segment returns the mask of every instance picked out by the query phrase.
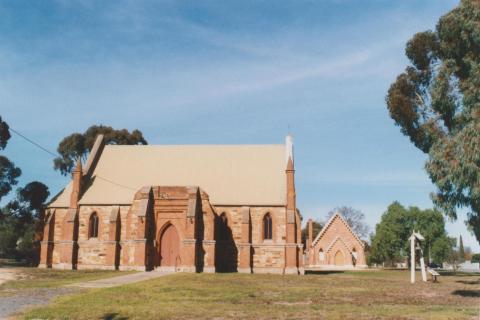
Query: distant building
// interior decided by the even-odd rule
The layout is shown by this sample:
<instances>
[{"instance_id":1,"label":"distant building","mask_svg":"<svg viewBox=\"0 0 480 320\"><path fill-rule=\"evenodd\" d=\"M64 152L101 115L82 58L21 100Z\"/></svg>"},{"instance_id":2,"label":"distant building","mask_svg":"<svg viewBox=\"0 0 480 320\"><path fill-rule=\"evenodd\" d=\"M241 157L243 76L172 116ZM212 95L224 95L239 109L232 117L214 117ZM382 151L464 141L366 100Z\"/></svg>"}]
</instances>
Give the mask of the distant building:
<instances>
[{"instance_id":1,"label":"distant building","mask_svg":"<svg viewBox=\"0 0 480 320\"><path fill-rule=\"evenodd\" d=\"M147 270L158 269L197 272L241 272L298 274L303 272L303 247L301 243L301 216L296 207L293 149L291 137L287 136L286 145L177 145L169 146L149 145L145 146L105 145L103 137L99 136L84 166L79 160L72 174L72 181L51 202L45 210L44 230L41 245L41 267L72 269L126 269ZM346 249L340 244L333 244L336 250L341 250L344 262L348 263L353 241L342 233L341 241L347 241ZM363 259L363 249L360 244L355 244L358 251Z\"/></svg>"},{"instance_id":2,"label":"distant building","mask_svg":"<svg viewBox=\"0 0 480 320\"><path fill-rule=\"evenodd\" d=\"M364 250L364 244L360 239L353 231L348 224L343 218L340 213L335 213L329 220L316 237L313 240L312 227L312 219L308 223L308 238L306 252L305 269L344 269L367 268Z\"/></svg>"}]
</instances>

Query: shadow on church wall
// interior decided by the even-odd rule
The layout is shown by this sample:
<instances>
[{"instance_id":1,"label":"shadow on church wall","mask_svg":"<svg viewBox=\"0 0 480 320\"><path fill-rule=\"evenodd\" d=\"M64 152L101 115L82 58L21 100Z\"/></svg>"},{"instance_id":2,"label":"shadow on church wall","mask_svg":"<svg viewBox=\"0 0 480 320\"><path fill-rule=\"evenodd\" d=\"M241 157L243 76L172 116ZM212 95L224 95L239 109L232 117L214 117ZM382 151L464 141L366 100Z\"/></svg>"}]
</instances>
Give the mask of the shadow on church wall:
<instances>
[{"instance_id":1,"label":"shadow on church wall","mask_svg":"<svg viewBox=\"0 0 480 320\"><path fill-rule=\"evenodd\" d=\"M195 262L196 272L203 272L204 264L205 251L203 248L202 242L204 238L205 227L203 217L203 213L201 209L198 204L197 204L196 213L195 239L197 240L196 242L195 253L196 257ZM202 203L199 197L196 203Z\"/></svg>"},{"instance_id":2,"label":"shadow on church wall","mask_svg":"<svg viewBox=\"0 0 480 320\"><path fill-rule=\"evenodd\" d=\"M214 232L216 241L215 246L215 262L216 272L237 272L237 268L238 250L234 241L232 231L228 224L228 219L227 214L223 213L219 216L215 217L215 228Z\"/></svg>"}]
</instances>

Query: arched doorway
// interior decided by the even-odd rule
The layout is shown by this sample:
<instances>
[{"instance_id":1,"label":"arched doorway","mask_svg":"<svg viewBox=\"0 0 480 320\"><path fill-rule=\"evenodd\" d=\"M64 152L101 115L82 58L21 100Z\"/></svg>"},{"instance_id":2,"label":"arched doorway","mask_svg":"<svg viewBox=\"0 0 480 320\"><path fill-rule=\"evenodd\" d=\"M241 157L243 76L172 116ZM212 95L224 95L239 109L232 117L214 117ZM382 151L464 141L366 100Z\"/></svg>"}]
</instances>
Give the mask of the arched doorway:
<instances>
[{"instance_id":1,"label":"arched doorway","mask_svg":"<svg viewBox=\"0 0 480 320\"><path fill-rule=\"evenodd\" d=\"M163 231L160 236L159 245L160 243L159 254L159 265L162 267L178 267L180 260L180 243L178 234L176 228L170 224Z\"/></svg>"},{"instance_id":2,"label":"arched doorway","mask_svg":"<svg viewBox=\"0 0 480 320\"><path fill-rule=\"evenodd\" d=\"M343 266L344 264L344 257L343 253L339 250L335 253L334 260L336 266Z\"/></svg>"}]
</instances>

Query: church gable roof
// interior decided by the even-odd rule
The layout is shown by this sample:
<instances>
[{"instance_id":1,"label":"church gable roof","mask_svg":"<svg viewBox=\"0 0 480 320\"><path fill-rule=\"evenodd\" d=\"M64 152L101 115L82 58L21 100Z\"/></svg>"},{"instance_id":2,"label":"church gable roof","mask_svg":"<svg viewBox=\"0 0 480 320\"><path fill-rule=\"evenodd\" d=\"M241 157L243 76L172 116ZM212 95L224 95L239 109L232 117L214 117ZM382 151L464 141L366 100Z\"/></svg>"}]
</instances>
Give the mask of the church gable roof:
<instances>
[{"instance_id":1,"label":"church gable roof","mask_svg":"<svg viewBox=\"0 0 480 320\"><path fill-rule=\"evenodd\" d=\"M186 186L195 185L203 189L209 196L210 202L215 205L285 205L286 197L285 157L286 151L285 145L144 145L106 145L100 155L89 181L85 183L86 188L79 202L81 204L129 204L133 201L134 193L144 186ZM68 187L48 206L53 207L68 207L69 203Z\"/></svg>"},{"instance_id":2,"label":"church gable roof","mask_svg":"<svg viewBox=\"0 0 480 320\"><path fill-rule=\"evenodd\" d=\"M362 240L358 237L350 227L346 221L339 212L336 212L327 222L317 236L313 241L312 245L316 245L321 238L323 237L333 224L336 220L337 221L341 222L341 225L347 229L360 244L361 246L365 246ZM336 240L338 237L334 239ZM335 242L334 240L332 243Z\"/></svg>"}]
</instances>

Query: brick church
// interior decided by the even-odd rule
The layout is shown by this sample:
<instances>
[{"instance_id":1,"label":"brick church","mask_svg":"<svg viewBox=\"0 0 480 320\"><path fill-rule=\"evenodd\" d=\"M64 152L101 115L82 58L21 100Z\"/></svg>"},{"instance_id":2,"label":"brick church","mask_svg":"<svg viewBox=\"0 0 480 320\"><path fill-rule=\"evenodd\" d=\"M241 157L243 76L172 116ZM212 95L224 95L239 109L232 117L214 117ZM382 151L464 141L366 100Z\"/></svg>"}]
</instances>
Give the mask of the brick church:
<instances>
[{"instance_id":1,"label":"brick church","mask_svg":"<svg viewBox=\"0 0 480 320\"><path fill-rule=\"evenodd\" d=\"M195 272L226 272L303 274L303 246L301 242L301 216L296 204L294 164L292 140L288 135L285 145L174 145L170 146L148 145L105 145L103 137L99 135L86 162L78 161L72 175L72 180L49 204L45 211L43 238L41 242L40 266L67 269L102 269L169 270Z\"/></svg>"},{"instance_id":2,"label":"brick church","mask_svg":"<svg viewBox=\"0 0 480 320\"><path fill-rule=\"evenodd\" d=\"M320 270L324 269L335 270L341 270L363 268L367 268L364 249L364 243L354 232L343 217L339 213L335 213L326 223L325 225L313 240L313 223L311 219L308 222L308 237L305 250L305 268L312 270Z\"/></svg>"}]
</instances>

